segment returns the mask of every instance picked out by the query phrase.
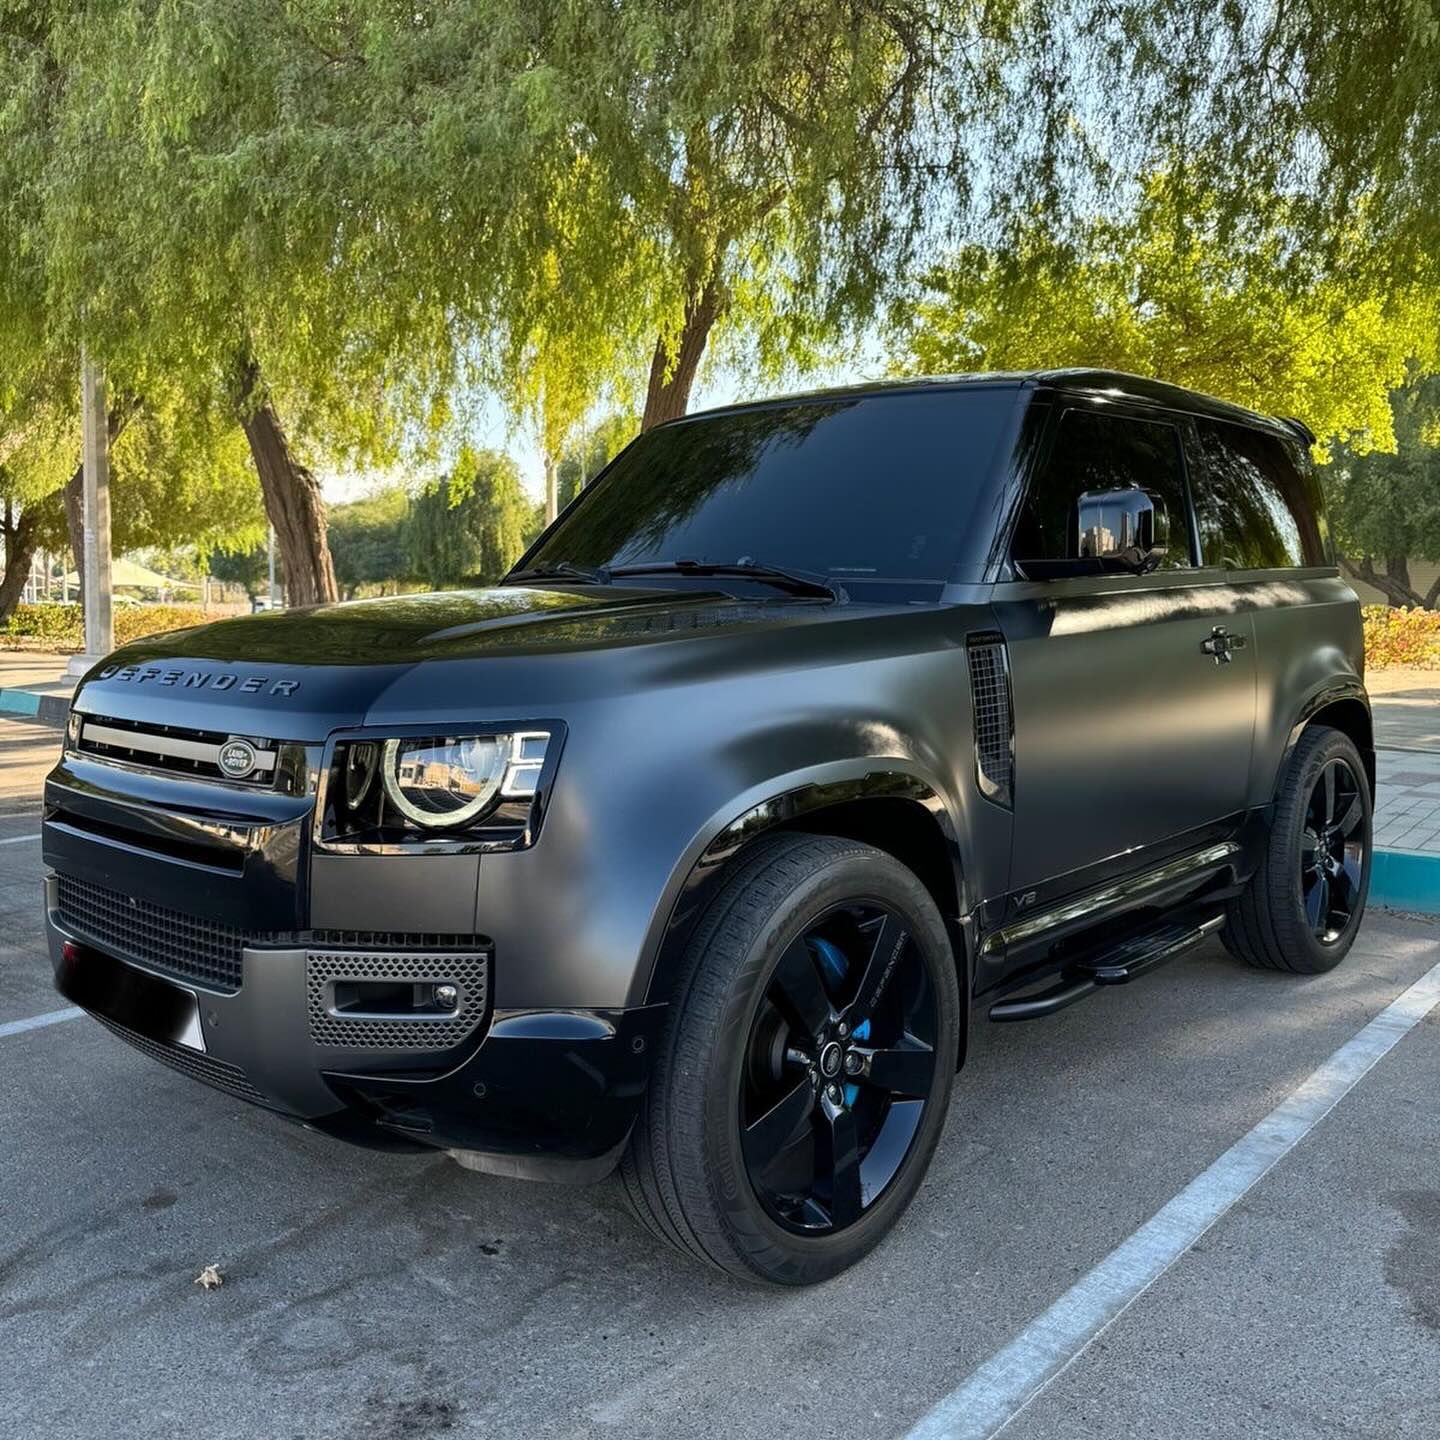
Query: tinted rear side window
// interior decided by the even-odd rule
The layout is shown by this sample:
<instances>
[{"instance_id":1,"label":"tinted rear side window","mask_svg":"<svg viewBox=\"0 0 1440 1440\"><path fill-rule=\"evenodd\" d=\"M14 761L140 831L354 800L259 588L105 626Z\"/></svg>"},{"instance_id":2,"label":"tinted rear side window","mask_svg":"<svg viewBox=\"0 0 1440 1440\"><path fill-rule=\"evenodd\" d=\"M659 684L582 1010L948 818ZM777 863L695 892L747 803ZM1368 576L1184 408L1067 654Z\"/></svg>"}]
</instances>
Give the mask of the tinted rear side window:
<instances>
[{"instance_id":1,"label":"tinted rear side window","mask_svg":"<svg viewBox=\"0 0 1440 1440\"><path fill-rule=\"evenodd\" d=\"M1018 419L1013 387L827 399L736 411L658 427L631 443L525 561L614 567L680 559L732 564L743 559L834 576L859 597L897 586L903 592L948 580L963 550L987 543L993 521L976 508L992 491L996 462Z\"/></svg>"},{"instance_id":2,"label":"tinted rear side window","mask_svg":"<svg viewBox=\"0 0 1440 1440\"><path fill-rule=\"evenodd\" d=\"M1197 425L1205 466L1193 489L1204 564L1234 569L1253 569L1331 565L1332 561L1318 483L1300 447L1269 434L1220 421L1198 420Z\"/></svg>"},{"instance_id":3,"label":"tinted rear side window","mask_svg":"<svg viewBox=\"0 0 1440 1440\"><path fill-rule=\"evenodd\" d=\"M1149 491L1163 503L1169 523L1169 543L1162 567L1173 568L1189 566L1183 451L1178 430L1171 424L1073 409L1063 414L1049 456L1031 484L1011 548L1016 562L1072 560L1078 558L1078 499L1081 493L1135 487Z\"/></svg>"}]
</instances>

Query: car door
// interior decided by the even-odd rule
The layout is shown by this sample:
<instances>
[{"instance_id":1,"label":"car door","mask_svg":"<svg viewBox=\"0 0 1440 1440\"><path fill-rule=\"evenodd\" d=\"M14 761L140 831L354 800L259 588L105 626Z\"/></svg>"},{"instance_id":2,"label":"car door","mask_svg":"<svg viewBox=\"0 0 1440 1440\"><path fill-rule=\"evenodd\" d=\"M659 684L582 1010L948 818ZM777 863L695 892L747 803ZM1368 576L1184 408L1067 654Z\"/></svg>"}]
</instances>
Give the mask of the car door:
<instances>
[{"instance_id":1,"label":"car door","mask_svg":"<svg viewBox=\"0 0 1440 1440\"><path fill-rule=\"evenodd\" d=\"M1186 440L1194 433L1186 417L1102 400L1066 397L1055 405L1047 438L1020 505L1011 545L1011 577L994 587L995 614L1010 657L1015 751L1012 891L1041 902L1151 865L1237 822L1245 805L1255 713L1253 631L1242 595L1219 574L1198 569L1195 525L1186 474ZM1078 509L1081 495L1139 489L1155 498L1158 524L1169 518L1169 540L1151 573L1084 572L1095 537L1082 547Z\"/></svg>"}]
</instances>

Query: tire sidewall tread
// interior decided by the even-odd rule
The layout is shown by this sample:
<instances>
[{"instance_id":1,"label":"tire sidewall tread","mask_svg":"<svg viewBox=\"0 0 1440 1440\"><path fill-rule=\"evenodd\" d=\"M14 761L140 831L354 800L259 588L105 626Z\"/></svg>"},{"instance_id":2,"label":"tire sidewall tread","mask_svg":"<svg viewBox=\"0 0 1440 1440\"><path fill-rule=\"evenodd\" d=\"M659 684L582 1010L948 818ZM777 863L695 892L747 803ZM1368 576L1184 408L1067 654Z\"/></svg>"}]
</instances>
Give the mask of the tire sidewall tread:
<instances>
[{"instance_id":1,"label":"tire sidewall tread","mask_svg":"<svg viewBox=\"0 0 1440 1440\"><path fill-rule=\"evenodd\" d=\"M1229 903L1223 939L1231 952L1252 966L1303 974L1324 974L1339 965L1348 953L1363 918L1372 869L1372 801L1361 756L1349 737L1337 729L1316 725L1304 731L1286 759L1279 780L1270 830L1259 865L1241 895ZM1306 922L1296 883L1299 841L1312 788L1324 764L1343 757L1359 778L1366 837L1358 902L1346 932L1331 945L1321 945Z\"/></svg>"},{"instance_id":2,"label":"tire sidewall tread","mask_svg":"<svg viewBox=\"0 0 1440 1440\"><path fill-rule=\"evenodd\" d=\"M902 1171L856 1224L833 1236L805 1238L787 1232L765 1213L753 1191L738 1148L738 1069L761 993L761 980L801 922L831 904L866 898L904 909L915 939L943 963L930 965L937 988L938 1054L958 1054L960 1006L949 936L931 897L917 877L891 856L859 841L789 833L761 840L742 856L690 940L643 1110L621 1168L623 1185L642 1219L656 1232L686 1252L747 1280L784 1284L811 1284L847 1268L881 1240L917 1190L944 1122L954 1068L943 1060L937 1067L937 1083Z\"/></svg>"}]
</instances>

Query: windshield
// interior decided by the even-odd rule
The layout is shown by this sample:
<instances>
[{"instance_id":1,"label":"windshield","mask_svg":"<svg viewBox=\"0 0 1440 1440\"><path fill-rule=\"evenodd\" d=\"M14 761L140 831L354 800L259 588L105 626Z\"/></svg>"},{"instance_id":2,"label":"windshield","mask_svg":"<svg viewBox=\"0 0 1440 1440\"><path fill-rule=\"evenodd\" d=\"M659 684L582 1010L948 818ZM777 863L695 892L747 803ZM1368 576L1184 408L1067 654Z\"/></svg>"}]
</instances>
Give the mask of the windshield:
<instances>
[{"instance_id":1,"label":"windshield","mask_svg":"<svg viewBox=\"0 0 1440 1440\"><path fill-rule=\"evenodd\" d=\"M949 579L965 544L975 502L1015 414L1013 388L975 387L805 401L695 418L651 430L626 449L525 559L524 566L569 566L609 569L677 559L727 565L748 562L833 578L857 598L887 599L891 590L914 598L917 586L937 587Z\"/></svg>"}]
</instances>

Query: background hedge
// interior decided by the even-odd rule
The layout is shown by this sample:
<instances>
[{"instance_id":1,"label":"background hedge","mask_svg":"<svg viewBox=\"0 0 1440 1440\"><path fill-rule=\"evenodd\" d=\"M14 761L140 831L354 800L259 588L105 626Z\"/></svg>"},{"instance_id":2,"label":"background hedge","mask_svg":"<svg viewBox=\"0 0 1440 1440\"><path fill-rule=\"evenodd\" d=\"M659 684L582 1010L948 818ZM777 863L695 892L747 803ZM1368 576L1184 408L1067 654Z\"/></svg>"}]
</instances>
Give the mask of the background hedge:
<instances>
[{"instance_id":1,"label":"background hedge","mask_svg":"<svg viewBox=\"0 0 1440 1440\"><path fill-rule=\"evenodd\" d=\"M1440 669L1440 611L1372 605L1363 609L1367 665L1373 668L1392 666Z\"/></svg>"},{"instance_id":2,"label":"background hedge","mask_svg":"<svg viewBox=\"0 0 1440 1440\"><path fill-rule=\"evenodd\" d=\"M0 645L16 648L81 653L84 644L82 612L79 603L20 605L0 630ZM205 623L218 617L196 605L135 605L116 607L114 611L115 643L121 645L148 635Z\"/></svg>"}]
</instances>

